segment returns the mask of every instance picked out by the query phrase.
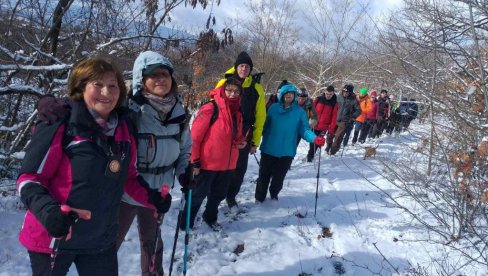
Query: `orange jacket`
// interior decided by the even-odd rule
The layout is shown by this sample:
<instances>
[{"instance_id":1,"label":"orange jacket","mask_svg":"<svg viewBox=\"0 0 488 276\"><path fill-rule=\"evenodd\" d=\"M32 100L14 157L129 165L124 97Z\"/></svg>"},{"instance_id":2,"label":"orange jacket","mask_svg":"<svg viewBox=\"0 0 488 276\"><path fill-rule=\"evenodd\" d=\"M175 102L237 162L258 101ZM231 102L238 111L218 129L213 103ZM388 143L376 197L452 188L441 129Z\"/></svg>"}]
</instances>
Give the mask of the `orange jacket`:
<instances>
[{"instance_id":1,"label":"orange jacket","mask_svg":"<svg viewBox=\"0 0 488 276\"><path fill-rule=\"evenodd\" d=\"M367 94L366 96L362 98L361 98L358 94L357 99L360 105L361 113L356 119L356 121L363 123L366 119L366 117L367 113L371 111L374 107L374 105L369 96Z\"/></svg>"}]
</instances>

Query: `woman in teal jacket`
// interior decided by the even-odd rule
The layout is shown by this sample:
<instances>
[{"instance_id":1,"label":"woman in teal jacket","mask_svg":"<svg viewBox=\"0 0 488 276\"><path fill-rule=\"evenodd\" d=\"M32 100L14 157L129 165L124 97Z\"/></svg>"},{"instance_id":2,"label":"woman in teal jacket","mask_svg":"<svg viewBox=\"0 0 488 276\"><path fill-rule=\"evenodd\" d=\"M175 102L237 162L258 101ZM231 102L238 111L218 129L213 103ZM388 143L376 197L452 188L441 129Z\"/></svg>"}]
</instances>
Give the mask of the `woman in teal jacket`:
<instances>
[{"instance_id":1,"label":"woman in teal jacket","mask_svg":"<svg viewBox=\"0 0 488 276\"><path fill-rule=\"evenodd\" d=\"M261 158L259 172L259 176L256 187L255 198L257 202L263 202L266 198L268 187L270 193L271 199L278 200L278 195L282 188L284 179L293 159L296 154L296 141L300 137L309 142L314 143L320 147L324 145L325 139L320 136L316 136L310 128L307 116L305 112L297 103L297 88L292 84L286 84L279 89L278 102L271 105L267 113L265 124L263 130L263 139L260 147L261 153Z\"/></svg>"}]
</instances>

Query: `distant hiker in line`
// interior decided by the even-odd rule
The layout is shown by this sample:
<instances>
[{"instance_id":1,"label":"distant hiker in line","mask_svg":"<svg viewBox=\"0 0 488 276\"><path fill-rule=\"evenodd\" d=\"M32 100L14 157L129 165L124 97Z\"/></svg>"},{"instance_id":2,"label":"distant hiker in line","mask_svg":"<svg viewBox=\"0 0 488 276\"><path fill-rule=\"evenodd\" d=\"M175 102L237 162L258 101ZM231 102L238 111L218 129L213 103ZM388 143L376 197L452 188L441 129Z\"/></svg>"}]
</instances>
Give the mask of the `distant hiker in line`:
<instances>
[{"instance_id":1,"label":"distant hiker in line","mask_svg":"<svg viewBox=\"0 0 488 276\"><path fill-rule=\"evenodd\" d=\"M190 158L197 186L193 191L191 202L189 227L193 228L195 218L203 201L208 198L202 220L212 228L218 227L217 221L219 204L225 199L236 168L239 153L239 149L243 149L246 145L246 138L242 132L242 115L240 111L240 96L242 92L241 82L232 76L227 78L225 83L221 86L212 90L209 94L218 106L218 115L215 121L211 123L212 117L215 111L213 103L204 104L198 111L193 122L191 132L193 144ZM180 225L181 231L186 229L186 219ZM186 207L182 218L186 218Z\"/></svg>"},{"instance_id":2,"label":"distant hiker in line","mask_svg":"<svg viewBox=\"0 0 488 276\"><path fill-rule=\"evenodd\" d=\"M371 138L373 137L373 131L375 127L376 123L376 116L378 107L376 103L378 102L377 98L377 94L376 90L373 90L370 95L371 101L373 107L366 115L366 119L365 121L359 137L359 141L364 143L368 137Z\"/></svg>"},{"instance_id":3,"label":"distant hiker in line","mask_svg":"<svg viewBox=\"0 0 488 276\"><path fill-rule=\"evenodd\" d=\"M297 90L295 86L290 83L281 87L279 95L279 102L272 105L267 114L266 121L263 132L263 141L260 148L261 152L261 159L259 169L259 175L256 186L255 196L256 202L263 202L267 196L268 188L272 200L278 200L278 196L283 186L283 182L287 172L296 153L296 143L298 136L309 142L313 142L320 147L326 143L323 137L315 135L311 129L305 111L299 107L296 101L297 95Z\"/></svg>"},{"instance_id":4,"label":"distant hiker in line","mask_svg":"<svg viewBox=\"0 0 488 276\"><path fill-rule=\"evenodd\" d=\"M313 101L309 96L308 92L306 88L300 88L298 91L297 103L306 113L309 123L309 124L313 131L317 123L317 113L314 106ZM316 147L314 143L310 143L309 146L309 153L312 152L310 151L315 152ZM312 162L313 158L313 155L307 155L307 162ZM297 140L297 147L301 139L301 137L300 136Z\"/></svg>"},{"instance_id":5,"label":"distant hiker in line","mask_svg":"<svg viewBox=\"0 0 488 276\"><path fill-rule=\"evenodd\" d=\"M118 225L119 207L124 189L142 206L146 206L151 213L166 213L171 203L171 194L162 198L160 192L149 188L148 183L138 176L136 169L137 156L135 139L129 126L127 115L121 106L127 94L121 71L109 60L96 57L90 57L76 64L69 76L68 85L68 95L71 100L71 111L68 118L51 123L43 122L38 124L27 151L18 180L18 188L21 199L28 209L19 238L20 242L28 249L33 275L66 275L73 262L79 275L118 275L116 241Z\"/></svg>"},{"instance_id":6,"label":"distant hiker in line","mask_svg":"<svg viewBox=\"0 0 488 276\"><path fill-rule=\"evenodd\" d=\"M278 97L280 88L284 85L288 84L288 82L287 80L283 80L279 85L276 90L274 94L270 95L270 96L267 102L266 103L266 110L268 110L271 105L278 102Z\"/></svg>"},{"instance_id":7,"label":"distant hiker in line","mask_svg":"<svg viewBox=\"0 0 488 276\"><path fill-rule=\"evenodd\" d=\"M331 85L327 87L325 92L314 100L315 108L317 112L318 121L316 126L314 130L315 134L323 137L326 136L327 145L325 149L328 154L331 148L336 128L336 125L338 109L337 97L335 93L335 88ZM313 146L314 147L310 147L307 158L313 159L317 147Z\"/></svg>"},{"instance_id":8,"label":"distant hiker in line","mask_svg":"<svg viewBox=\"0 0 488 276\"><path fill-rule=\"evenodd\" d=\"M380 93L380 97L377 102L376 105L377 112L376 119L376 124L374 129L373 136L375 138L377 138L382 135L383 131L387 128L388 122L390 120L391 112L391 102L388 95L388 91L384 89L382 89Z\"/></svg>"},{"instance_id":9,"label":"distant hiker in line","mask_svg":"<svg viewBox=\"0 0 488 276\"><path fill-rule=\"evenodd\" d=\"M346 131L351 129L354 122L355 118L357 118L361 112L360 108L359 103L354 95L353 91L354 87L350 84L346 84L340 93L342 94L338 96L338 100L339 106L337 118L337 128L330 152L331 155L335 155L339 150L341 146L341 143L346 133Z\"/></svg>"},{"instance_id":10,"label":"distant hiker in line","mask_svg":"<svg viewBox=\"0 0 488 276\"><path fill-rule=\"evenodd\" d=\"M230 182L226 198L227 205L232 212L238 212L238 205L236 198L239 192L244 179L248 164L248 159L250 154L255 154L258 146L260 145L263 128L266 117L265 94L261 84L255 81L251 75L253 67L253 63L249 55L243 51L237 57L233 67L225 72L225 78L232 76L242 83L242 92L240 96L240 107L242 114L242 132L246 139L247 143L245 147L239 150L239 156L236 168ZM216 88L221 87L227 80L224 78L217 83Z\"/></svg>"},{"instance_id":11,"label":"distant hiker in line","mask_svg":"<svg viewBox=\"0 0 488 276\"><path fill-rule=\"evenodd\" d=\"M357 97L361 111L360 115L355 119L354 125L354 129L352 142L353 146L358 141L359 135L360 132L364 132L363 127L366 120L367 113L374 109L374 106L369 96L368 97L368 92L367 88L361 88ZM359 139L360 144L361 143L365 143L365 139Z\"/></svg>"}]
</instances>

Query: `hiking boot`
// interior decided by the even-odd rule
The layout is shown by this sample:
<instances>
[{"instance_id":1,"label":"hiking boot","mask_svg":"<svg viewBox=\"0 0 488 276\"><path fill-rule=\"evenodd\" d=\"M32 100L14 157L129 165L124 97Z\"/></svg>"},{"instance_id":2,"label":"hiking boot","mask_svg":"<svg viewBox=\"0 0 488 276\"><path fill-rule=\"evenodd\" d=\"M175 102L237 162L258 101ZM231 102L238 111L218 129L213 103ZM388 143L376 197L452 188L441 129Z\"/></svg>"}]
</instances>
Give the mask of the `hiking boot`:
<instances>
[{"instance_id":1,"label":"hiking boot","mask_svg":"<svg viewBox=\"0 0 488 276\"><path fill-rule=\"evenodd\" d=\"M234 207L238 207L238 205L235 199L226 199L226 201L230 210L231 209Z\"/></svg>"}]
</instances>

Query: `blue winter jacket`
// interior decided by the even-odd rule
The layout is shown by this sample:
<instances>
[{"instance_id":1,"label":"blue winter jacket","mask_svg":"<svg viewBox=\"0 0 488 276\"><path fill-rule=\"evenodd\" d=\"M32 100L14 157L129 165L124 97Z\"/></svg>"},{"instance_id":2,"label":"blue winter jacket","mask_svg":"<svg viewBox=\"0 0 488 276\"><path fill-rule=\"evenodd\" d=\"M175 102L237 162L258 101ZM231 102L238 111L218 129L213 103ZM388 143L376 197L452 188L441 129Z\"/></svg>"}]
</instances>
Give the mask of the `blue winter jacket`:
<instances>
[{"instance_id":1,"label":"blue winter jacket","mask_svg":"<svg viewBox=\"0 0 488 276\"><path fill-rule=\"evenodd\" d=\"M263 130L263 139L260 148L261 151L275 157L292 157L296 156L297 140L299 136L312 144L316 136L310 128L306 114L306 112L300 107L296 101L297 95L297 91L295 87L294 92L294 100L290 107L285 109L283 102L283 92L287 92L286 89L280 90L278 97L278 102L271 105L267 112L266 120Z\"/></svg>"}]
</instances>

